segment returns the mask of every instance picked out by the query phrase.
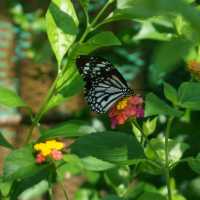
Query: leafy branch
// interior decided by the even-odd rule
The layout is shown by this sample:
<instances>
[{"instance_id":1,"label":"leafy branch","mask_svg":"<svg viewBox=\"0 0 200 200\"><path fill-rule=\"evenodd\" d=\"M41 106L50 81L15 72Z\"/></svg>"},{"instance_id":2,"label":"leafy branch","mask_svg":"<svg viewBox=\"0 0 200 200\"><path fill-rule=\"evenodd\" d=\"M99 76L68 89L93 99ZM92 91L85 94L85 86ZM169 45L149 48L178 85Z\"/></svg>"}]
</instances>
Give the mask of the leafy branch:
<instances>
[{"instance_id":1,"label":"leafy branch","mask_svg":"<svg viewBox=\"0 0 200 200\"><path fill-rule=\"evenodd\" d=\"M58 92L57 88L57 84L60 79L60 77L62 77L67 68L71 64L69 61L71 61L71 60L70 56L73 55L74 57L74 52L75 50L73 45L69 48L68 52L68 63L67 63L65 67L58 71L58 74L51 87L40 108L38 112L35 116L32 121L32 124L26 139L25 144L29 143L30 140L32 136L34 128L36 127L41 119L45 113L48 105L53 96ZM87 22L87 26L84 32L77 43L81 44L86 38L90 32L94 31L94 27L98 21L104 13L109 6L110 4L114 2L114 0L109 0L103 7L99 12L91 23L92 24L88 24ZM65 80L64 84L69 80ZM60 65L59 63L58 61L58 65Z\"/></svg>"}]
</instances>

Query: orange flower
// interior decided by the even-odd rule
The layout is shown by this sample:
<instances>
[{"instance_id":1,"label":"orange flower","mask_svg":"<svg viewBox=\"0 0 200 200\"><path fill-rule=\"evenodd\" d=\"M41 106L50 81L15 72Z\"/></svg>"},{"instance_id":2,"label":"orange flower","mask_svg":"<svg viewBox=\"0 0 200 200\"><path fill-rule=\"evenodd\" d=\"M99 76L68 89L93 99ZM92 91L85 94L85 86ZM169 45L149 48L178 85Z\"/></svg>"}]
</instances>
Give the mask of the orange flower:
<instances>
[{"instance_id":1,"label":"orange flower","mask_svg":"<svg viewBox=\"0 0 200 200\"><path fill-rule=\"evenodd\" d=\"M121 99L113 106L111 108L108 113L109 118L111 119L111 127L114 128L118 125L122 125L123 124L130 118L140 118L144 116L143 101L143 100L141 97L137 96L129 96L131 97L126 97L122 99Z\"/></svg>"},{"instance_id":2,"label":"orange flower","mask_svg":"<svg viewBox=\"0 0 200 200\"><path fill-rule=\"evenodd\" d=\"M195 78L200 79L200 62L199 62L195 60L191 60L187 62L187 67L191 74L193 74Z\"/></svg>"}]
</instances>

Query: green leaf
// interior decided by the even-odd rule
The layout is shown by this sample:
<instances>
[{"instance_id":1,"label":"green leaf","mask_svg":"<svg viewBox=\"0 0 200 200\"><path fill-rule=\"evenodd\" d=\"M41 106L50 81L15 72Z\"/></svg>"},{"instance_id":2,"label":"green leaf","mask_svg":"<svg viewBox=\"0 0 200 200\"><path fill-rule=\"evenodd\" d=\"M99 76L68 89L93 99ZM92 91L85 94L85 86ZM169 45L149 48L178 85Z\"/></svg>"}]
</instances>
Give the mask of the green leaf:
<instances>
[{"instance_id":1,"label":"green leaf","mask_svg":"<svg viewBox=\"0 0 200 200\"><path fill-rule=\"evenodd\" d=\"M176 89L171 86L170 84L166 83L164 83L164 93L165 97L175 105L177 104L178 100L178 95Z\"/></svg>"},{"instance_id":2,"label":"green leaf","mask_svg":"<svg viewBox=\"0 0 200 200\"><path fill-rule=\"evenodd\" d=\"M135 124L136 123L132 123L132 131L139 142L140 142L142 137L142 133L141 132Z\"/></svg>"},{"instance_id":3,"label":"green leaf","mask_svg":"<svg viewBox=\"0 0 200 200\"><path fill-rule=\"evenodd\" d=\"M47 192L49 188L49 184L47 180L43 180L38 183L34 185L30 188L29 188L24 191L19 195L18 199L26 199L24 200L32 199L36 199L40 197L46 192Z\"/></svg>"},{"instance_id":4,"label":"green leaf","mask_svg":"<svg viewBox=\"0 0 200 200\"><path fill-rule=\"evenodd\" d=\"M3 175L5 179L6 180L10 180L21 179L32 175L48 166L46 165L38 166L35 161L35 158L33 154L33 149L31 145L13 151L6 157L3 170Z\"/></svg>"},{"instance_id":5,"label":"green leaf","mask_svg":"<svg viewBox=\"0 0 200 200\"><path fill-rule=\"evenodd\" d=\"M140 163L139 167L140 171L148 174L155 175L162 175L164 172L163 167L159 162L158 164L158 159L156 160L151 160L148 159L144 160L144 161Z\"/></svg>"},{"instance_id":6,"label":"green leaf","mask_svg":"<svg viewBox=\"0 0 200 200\"><path fill-rule=\"evenodd\" d=\"M195 172L199 174L200 174L200 153L199 153L196 158L190 158L188 161L188 163L191 169Z\"/></svg>"},{"instance_id":7,"label":"green leaf","mask_svg":"<svg viewBox=\"0 0 200 200\"><path fill-rule=\"evenodd\" d=\"M84 136L76 140L71 146L71 152L77 154L80 158L84 158L90 156L92 156L96 158L101 160L106 161L113 163L120 164L126 163L130 161L136 161L137 163L138 159L140 159L144 158L143 150L141 146L138 142L135 137L125 134L127 133L118 132L114 132L108 131L110 132L105 132L90 134L91 135Z\"/></svg>"},{"instance_id":8,"label":"green leaf","mask_svg":"<svg viewBox=\"0 0 200 200\"><path fill-rule=\"evenodd\" d=\"M148 158L152 160L156 160L158 159L151 147L152 146L159 156L164 165L165 161L165 143L164 138L154 138L153 140L152 138L150 142L151 146L147 145L147 146L145 149L145 154L147 157ZM170 139L169 138L168 144L169 142L169 155L168 153L169 161L169 165L171 166L175 164L175 163L179 161L183 154L189 147L189 145L185 143Z\"/></svg>"},{"instance_id":9,"label":"green leaf","mask_svg":"<svg viewBox=\"0 0 200 200\"><path fill-rule=\"evenodd\" d=\"M82 136L89 134L94 131L96 130L84 122L82 121L68 121L63 123L62 123L58 125L55 127L49 128L48 130L44 131L42 131L41 138L40 136L39 140L45 140L51 138L63 137L66 138Z\"/></svg>"},{"instance_id":10,"label":"green leaf","mask_svg":"<svg viewBox=\"0 0 200 200\"><path fill-rule=\"evenodd\" d=\"M188 2L180 0L167 0L169 1L163 0L133 0L135 1L129 0L118 0L117 3L117 8L111 16L109 16L108 20L112 21L116 20L127 19L144 19L149 18L154 16L169 15L171 14L174 18L174 15L181 15L189 22L193 29L198 30L196 31L200 32L200 26L198 23L200 20L200 15L198 9L195 7L190 5Z\"/></svg>"},{"instance_id":11,"label":"green leaf","mask_svg":"<svg viewBox=\"0 0 200 200\"><path fill-rule=\"evenodd\" d=\"M151 200L167 200L166 197L158 193L148 192L146 192L142 194L138 199L139 200L148 200L146 199Z\"/></svg>"},{"instance_id":12,"label":"green leaf","mask_svg":"<svg viewBox=\"0 0 200 200\"><path fill-rule=\"evenodd\" d=\"M97 191L96 191L92 189L83 189L85 188L81 189L83 188L80 189L76 192L74 196L74 200L100 200L100 198L98 196Z\"/></svg>"},{"instance_id":13,"label":"green leaf","mask_svg":"<svg viewBox=\"0 0 200 200\"><path fill-rule=\"evenodd\" d=\"M124 196L127 192L130 179L130 168L126 166L121 166L123 167L117 167L113 169L109 170L104 173L104 177L107 184L113 188L115 188L115 191L117 191L118 196Z\"/></svg>"},{"instance_id":14,"label":"green leaf","mask_svg":"<svg viewBox=\"0 0 200 200\"><path fill-rule=\"evenodd\" d=\"M189 82L185 82L184 84L183 82L179 88L178 93L178 102L179 106L181 106L185 108L188 108L194 110L200 110L200 83Z\"/></svg>"},{"instance_id":15,"label":"green leaf","mask_svg":"<svg viewBox=\"0 0 200 200\"><path fill-rule=\"evenodd\" d=\"M81 173L83 170L84 172L84 167L82 162L80 158L77 156L73 154L65 154L63 157L63 159L65 162L66 163L57 168L57 173L59 180L64 180L66 172L67 172L72 175L77 175Z\"/></svg>"},{"instance_id":16,"label":"green leaf","mask_svg":"<svg viewBox=\"0 0 200 200\"><path fill-rule=\"evenodd\" d=\"M40 170L35 173L31 173L30 171L30 175L27 177L22 179L18 179L18 180L14 182L14 184L12 188L12 192L10 194L10 200L16 200L16 196L17 197L21 194L28 189L30 189L42 181L44 181L48 180L50 184L51 180L52 181L50 177L54 176L54 173L56 172L52 171L56 169L51 166L47 166L46 164L46 167L42 167L41 165L41 170Z\"/></svg>"},{"instance_id":17,"label":"green leaf","mask_svg":"<svg viewBox=\"0 0 200 200\"><path fill-rule=\"evenodd\" d=\"M2 87L0 87L0 105L1 105L13 108L18 107L25 107L27 106L25 102L18 96L17 95L17 94L10 90Z\"/></svg>"},{"instance_id":18,"label":"green leaf","mask_svg":"<svg viewBox=\"0 0 200 200\"><path fill-rule=\"evenodd\" d=\"M171 39L173 35L170 33L161 33L157 30L156 29L153 24L149 21L144 21L143 23L142 21L142 26L140 30L133 38L134 40L138 40L149 39L163 41L167 41L171 40Z\"/></svg>"},{"instance_id":19,"label":"green leaf","mask_svg":"<svg viewBox=\"0 0 200 200\"><path fill-rule=\"evenodd\" d=\"M57 93L53 96L48 105L46 108L46 112L54 107L55 107L59 105L66 100L80 92L84 85L84 83L74 63L67 67L66 72L62 75L57 84Z\"/></svg>"},{"instance_id":20,"label":"green leaf","mask_svg":"<svg viewBox=\"0 0 200 200\"><path fill-rule=\"evenodd\" d=\"M200 177L198 176L194 177L188 184L188 188L187 186L189 193L187 193L191 196L189 197L192 197L192 199L194 199L198 200L200 197Z\"/></svg>"},{"instance_id":21,"label":"green leaf","mask_svg":"<svg viewBox=\"0 0 200 200\"><path fill-rule=\"evenodd\" d=\"M72 3L71 0L52 0L48 9L46 16L46 25L48 37L51 45L56 57L58 62L58 66L60 67L63 58L69 48L75 40L76 38L78 23L78 19Z\"/></svg>"},{"instance_id":22,"label":"green leaf","mask_svg":"<svg viewBox=\"0 0 200 200\"><path fill-rule=\"evenodd\" d=\"M0 131L0 145L7 148L11 149L15 149L14 148L6 139Z\"/></svg>"},{"instance_id":23,"label":"green leaf","mask_svg":"<svg viewBox=\"0 0 200 200\"><path fill-rule=\"evenodd\" d=\"M139 182L136 184L131 186L130 184L129 189L129 190L126 195L126 198L129 199L136 199L142 194L145 192L157 193L157 190L155 186L150 184L149 183L140 181L141 182Z\"/></svg>"},{"instance_id":24,"label":"green leaf","mask_svg":"<svg viewBox=\"0 0 200 200\"><path fill-rule=\"evenodd\" d=\"M159 16L169 14L169 13L174 11L175 9L175 5L169 0L170 1L160 0L150 0L152 1L146 0L137 0L133 1L129 0L122 0L124 1L118 0L117 3L117 9L113 12L112 16L111 14L107 20L108 21L112 21L128 19L130 20L139 19L144 19L149 18L155 16Z\"/></svg>"},{"instance_id":25,"label":"green leaf","mask_svg":"<svg viewBox=\"0 0 200 200\"><path fill-rule=\"evenodd\" d=\"M92 171L104 171L115 167L115 165L109 162L101 160L91 156L87 156L89 157L85 157L81 159L81 160L83 164L85 169Z\"/></svg>"},{"instance_id":26,"label":"green leaf","mask_svg":"<svg viewBox=\"0 0 200 200\"><path fill-rule=\"evenodd\" d=\"M99 48L111 46L116 46L121 45L121 43L117 37L111 32L107 31L96 34L84 43L80 45L77 46L77 54L82 55L86 55Z\"/></svg>"},{"instance_id":27,"label":"green leaf","mask_svg":"<svg viewBox=\"0 0 200 200\"><path fill-rule=\"evenodd\" d=\"M164 115L180 117L183 113L180 111L170 106L165 102L158 97L154 94L153 93L149 93L146 97L145 103L146 101L145 112L145 116L158 115Z\"/></svg>"},{"instance_id":28,"label":"green leaf","mask_svg":"<svg viewBox=\"0 0 200 200\"><path fill-rule=\"evenodd\" d=\"M185 38L180 37L172 40L168 42L164 42L155 49L152 61L152 64L150 68L150 73L149 75L151 80L156 84L162 83L163 82L163 78L169 73L176 69L179 65L177 65L180 61L185 59L185 58L189 52L193 45L193 43ZM168 58L165 58L167 54Z\"/></svg>"},{"instance_id":29,"label":"green leaf","mask_svg":"<svg viewBox=\"0 0 200 200\"><path fill-rule=\"evenodd\" d=\"M1 193L3 197L4 197L8 196L12 187L13 181L5 181L1 179L0 180L0 195Z\"/></svg>"},{"instance_id":30,"label":"green leaf","mask_svg":"<svg viewBox=\"0 0 200 200\"><path fill-rule=\"evenodd\" d=\"M144 134L148 136L148 135L152 134L155 130L157 125L157 117L153 118L151 121L151 119L147 119L147 121L145 122L143 122L143 128Z\"/></svg>"},{"instance_id":31,"label":"green leaf","mask_svg":"<svg viewBox=\"0 0 200 200\"><path fill-rule=\"evenodd\" d=\"M64 156L63 160L68 163L68 164L73 167L73 172L76 171L83 171L87 170L92 171L104 171L112 168L116 166L115 165L109 162L101 160L91 156L86 157L82 158L80 158L77 156L72 154L68 154ZM67 168L69 172L69 166Z\"/></svg>"}]
</instances>

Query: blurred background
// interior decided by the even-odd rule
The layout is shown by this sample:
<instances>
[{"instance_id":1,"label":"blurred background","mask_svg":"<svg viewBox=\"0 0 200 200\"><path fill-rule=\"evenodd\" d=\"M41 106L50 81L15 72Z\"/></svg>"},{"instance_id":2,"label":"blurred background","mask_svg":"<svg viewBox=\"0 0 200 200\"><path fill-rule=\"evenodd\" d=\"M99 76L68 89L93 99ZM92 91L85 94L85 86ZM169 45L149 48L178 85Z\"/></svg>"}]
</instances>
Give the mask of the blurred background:
<instances>
[{"instance_id":1,"label":"blurred background","mask_svg":"<svg viewBox=\"0 0 200 200\"><path fill-rule=\"evenodd\" d=\"M0 85L4 87L9 88L16 92L31 106L34 113L38 111L39 107L49 88L56 74L56 61L49 44L45 30L45 21L44 17L50 1L48 0L0 0ZM144 95L149 91L153 91L160 95L162 79L162 75L160 79L155 78L153 73L150 73L152 65L151 59L153 50L166 39L165 31L170 32L170 24L164 27L168 29L160 33L149 23L141 27L141 23L126 21L122 21L102 27L105 29L112 29L122 42L124 46L107 49L103 49L94 53L111 61L119 70L137 93ZM103 193L110 188L112 188L112 184L108 179L116 176L118 179L115 183L126 182L130 178L128 169L121 169L109 174L103 179L104 174L88 172L83 174L74 166L65 166L62 172L70 199L82 200L95 199L95 190L99 190ZM95 129L103 130L111 126L106 116L97 116L91 113L86 105L82 94L79 94L55 109L48 113L42 122L46 127L50 127L59 122L63 122L69 119L81 119L88 120ZM4 136L17 146L23 143L30 125L27 110L7 109L0 107L0 129L3 130ZM200 177L198 177L184 164L176 169L177 188L189 199L200 199ZM187 142L193 146L188 155L195 155L200 151L199 138L197 131L200 127L198 113L195 113L191 116L194 122L192 126L186 122L177 123L175 137L187 137L186 133L191 135ZM165 80L177 87L180 82L189 80L190 76L185 67L185 63L180 62L175 69L165 76ZM163 179L143 173L140 178L141 182L148 182L160 187L165 184ZM89 10L90 16L93 17L107 0L91 0ZM59 185L54 187L54 199L59 200L65 199ZM7 149L0 147L0 170L2 173L2 163L5 156L9 153ZM77 2L73 1L77 10L80 9ZM83 14L79 12L79 19L83 18ZM79 27L84 28L83 23Z\"/></svg>"}]
</instances>

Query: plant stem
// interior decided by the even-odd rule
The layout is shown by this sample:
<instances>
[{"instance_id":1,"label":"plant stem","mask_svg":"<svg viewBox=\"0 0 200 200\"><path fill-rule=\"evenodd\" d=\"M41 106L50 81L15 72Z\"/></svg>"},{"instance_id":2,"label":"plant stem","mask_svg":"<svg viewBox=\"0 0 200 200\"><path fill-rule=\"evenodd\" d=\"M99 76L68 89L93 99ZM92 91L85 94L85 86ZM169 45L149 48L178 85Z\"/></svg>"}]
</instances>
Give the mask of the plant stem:
<instances>
[{"instance_id":1,"label":"plant stem","mask_svg":"<svg viewBox=\"0 0 200 200\"><path fill-rule=\"evenodd\" d=\"M53 200L52 193L52 188L49 188L48 193L48 200Z\"/></svg>"},{"instance_id":2,"label":"plant stem","mask_svg":"<svg viewBox=\"0 0 200 200\"><path fill-rule=\"evenodd\" d=\"M79 41L79 43L82 43L88 34L89 33L93 30L97 28L94 28L96 23L97 23L100 18L105 11L109 6L110 4L114 2L114 0L108 0L106 4L104 6L99 12L92 22L91 21L91 25L90 23L89 26L87 22L87 26L85 30L85 31Z\"/></svg>"},{"instance_id":3,"label":"plant stem","mask_svg":"<svg viewBox=\"0 0 200 200\"><path fill-rule=\"evenodd\" d=\"M165 173L167 186L168 194L168 200L172 200L172 195L170 183L170 176L169 161L169 156L168 158L169 154L168 156L169 152L169 147L168 149L169 144L169 140L170 130L172 125L173 119L173 117L171 117L168 119L165 135Z\"/></svg>"},{"instance_id":4,"label":"plant stem","mask_svg":"<svg viewBox=\"0 0 200 200\"><path fill-rule=\"evenodd\" d=\"M60 184L62 188L64 195L66 200L70 200L69 199L66 189L65 191L65 188L62 182L60 182Z\"/></svg>"},{"instance_id":5,"label":"plant stem","mask_svg":"<svg viewBox=\"0 0 200 200\"><path fill-rule=\"evenodd\" d=\"M50 100L54 94L55 92L58 79L59 76L57 76L52 85L50 89L41 106L38 112L33 120L33 122L30 129L27 137L25 141L25 144L28 144L29 143L33 133L34 128L37 126L40 120L45 112L47 106Z\"/></svg>"},{"instance_id":6,"label":"plant stem","mask_svg":"<svg viewBox=\"0 0 200 200\"><path fill-rule=\"evenodd\" d=\"M108 0L104 6L97 15L93 21L92 20L91 27L92 27L96 24L102 15L109 6L110 4L114 2L114 0Z\"/></svg>"}]
</instances>

